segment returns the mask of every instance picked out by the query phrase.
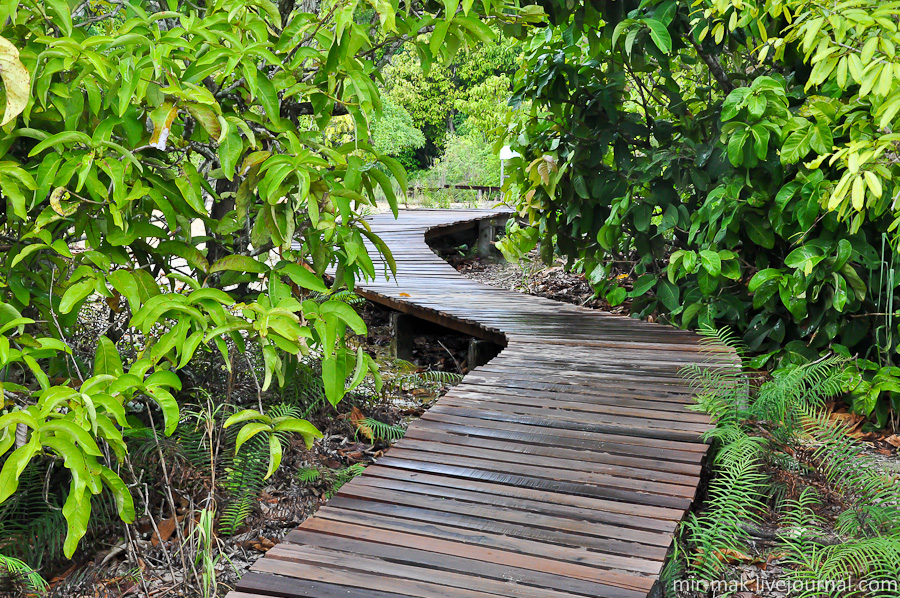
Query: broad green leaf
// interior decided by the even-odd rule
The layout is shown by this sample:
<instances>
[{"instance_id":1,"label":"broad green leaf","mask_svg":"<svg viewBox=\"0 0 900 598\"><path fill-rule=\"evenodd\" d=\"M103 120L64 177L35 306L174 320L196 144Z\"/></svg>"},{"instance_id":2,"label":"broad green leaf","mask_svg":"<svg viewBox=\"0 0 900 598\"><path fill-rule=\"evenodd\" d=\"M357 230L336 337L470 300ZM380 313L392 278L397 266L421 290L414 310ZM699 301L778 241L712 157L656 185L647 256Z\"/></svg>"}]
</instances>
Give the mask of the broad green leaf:
<instances>
[{"instance_id":1,"label":"broad green leaf","mask_svg":"<svg viewBox=\"0 0 900 598\"><path fill-rule=\"evenodd\" d=\"M85 488L71 488L62 510L63 515L67 521L67 533L63 549L64 554L68 559L73 557L79 541L86 533L91 511L91 501L90 492Z\"/></svg>"},{"instance_id":2,"label":"broad green leaf","mask_svg":"<svg viewBox=\"0 0 900 598\"><path fill-rule=\"evenodd\" d=\"M171 393L159 386L146 386L146 393L152 398L161 409L164 419L165 436L170 436L175 430L179 422L180 414L179 404Z\"/></svg>"},{"instance_id":3,"label":"broad green leaf","mask_svg":"<svg viewBox=\"0 0 900 598\"><path fill-rule=\"evenodd\" d=\"M227 418L222 427L226 428L237 423L239 423L254 420L259 420L267 424L272 422L271 418L257 411L249 409L245 409Z\"/></svg>"},{"instance_id":4,"label":"broad green leaf","mask_svg":"<svg viewBox=\"0 0 900 598\"><path fill-rule=\"evenodd\" d=\"M257 422L252 422L244 425L239 431L236 440L235 455L239 452L244 443L260 432L267 431L271 429L269 424Z\"/></svg>"},{"instance_id":5,"label":"broad green leaf","mask_svg":"<svg viewBox=\"0 0 900 598\"><path fill-rule=\"evenodd\" d=\"M643 22L649 27L651 39L660 51L667 54L672 50L672 40L667 28L663 23L654 19L647 19Z\"/></svg>"},{"instance_id":6,"label":"broad green leaf","mask_svg":"<svg viewBox=\"0 0 900 598\"><path fill-rule=\"evenodd\" d=\"M59 311L64 314L68 313L78 304L94 291L95 285L94 280L88 279L74 284L67 288L60 301L59 307Z\"/></svg>"},{"instance_id":7,"label":"broad green leaf","mask_svg":"<svg viewBox=\"0 0 900 598\"><path fill-rule=\"evenodd\" d=\"M301 434L306 444L307 448L311 448L314 441L314 439L323 437L323 434L314 426L309 422L305 420L294 418L289 418L276 423L273 428L275 432L295 432Z\"/></svg>"},{"instance_id":8,"label":"broad green leaf","mask_svg":"<svg viewBox=\"0 0 900 598\"><path fill-rule=\"evenodd\" d=\"M88 432L78 425L68 420L59 419L55 420L51 420L41 425L40 432L43 443L47 440L44 435L50 432L70 442L77 442L80 448L85 454L98 457L103 456L95 440Z\"/></svg>"},{"instance_id":9,"label":"broad green leaf","mask_svg":"<svg viewBox=\"0 0 900 598\"><path fill-rule=\"evenodd\" d=\"M38 434L33 434L31 440L23 446L13 451L6 459L0 471L0 505L16 492L18 487L19 479L26 466L31 460L40 450L41 446L38 440Z\"/></svg>"},{"instance_id":10,"label":"broad green leaf","mask_svg":"<svg viewBox=\"0 0 900 598\"><path fill-rule=\"evenodd\" d=\"M768 268L759 271L750 280L748 287L751 293L755 291L763 284L771 280L780 280L785 276L781 270L773 268Z\"/></svg>"},{"instance_id":11,"label":"broad green leaf","mask_svg":"<svg viewBox=\"0 0 900 598\"><path fill-rule=\"evenodd\" d=\"M365 323L362 319L351 306L341 301L330 300L320 304L319 313L326 317L331 316L335 316L345 323L352 329L354 333L359 335L366 334L367 329Z\"/></svg>"},{"instance_id":12,"label":"broad green leaf","mask_svg":"<svg viewBox=\"0 0 900 598\"><path fill-rule=\"evenodd\" d=\"M268 271L268 266L264 263L252 257L241 255L231 255L220 259L209 268L209 274L222 271L234 271L244 273L264 273Z\"/></svg>"},{"instance_id":13,"label":"broad green leaf","mask_svg":"<svg viewBox=\"0 0 900 598\"><path fill-rule=\"evenodd\" d=\"M328 288L319 276L298 264L286 264L279 269L279 272L287 276L299 287L321 293L328 293Z\"/></svg>"},{"instance_id":14,"label":"broad green leaf","mask_svg":"<svg viewBox=\"0 0 900 598\"><path fill-rule=\"evenodd\" d=\"M282 458L282 448L280 440L274 433L269 436L269 451L270 457L268 469L264 479L270 478L275 471L279 468Z\"/></svg>"},{"instance_id":15,"label":"broad green leaf","mask_svg":"<svg viewBox=\"0 0 900 598\"><path fill-rule=\"evenodd\" d=\"M132 523L135 518L135 509L133 499L131 494L123 480L113 471L107 467L100 465L101 474L105 483L112 493L115 499L118 513L121 519L126 523Z\"/></svg>"},{"instance_id":16,"label":"broad green leaf","mask_svg":"<svg viewBox=\"0 0 900 598\"><path fill-rule=\"evenodd\" d=\"M93 375L106 374L116 376L123 374L124 370L122 362L115 344L105 336L100 336L95 353Z\"/></svg>"},{"instance_id":17,"label":"broad green leaf","mask_svg":"<svg viewBox=\"0 0 900 598\"><path fill-rule=\"evenodd\" d=\"M722 266L721 259L717 252L710 250L701 250L700 255L702 267L706 270L711 277L717 277L721 274Z\"/></svg>"}]
</instances>

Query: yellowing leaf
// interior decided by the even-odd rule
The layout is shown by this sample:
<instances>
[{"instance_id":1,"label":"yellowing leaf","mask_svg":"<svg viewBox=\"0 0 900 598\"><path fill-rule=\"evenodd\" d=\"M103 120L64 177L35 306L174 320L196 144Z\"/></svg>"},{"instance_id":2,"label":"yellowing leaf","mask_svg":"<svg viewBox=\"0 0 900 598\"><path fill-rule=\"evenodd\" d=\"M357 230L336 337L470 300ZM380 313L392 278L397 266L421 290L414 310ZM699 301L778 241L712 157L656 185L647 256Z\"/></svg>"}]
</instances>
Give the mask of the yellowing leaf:
<instances>
[{"instance_id":1,"label":"yellowing leaf","mask_svg":"<svg viewBox=\"0 0 900 598\"><path fill-rule=\"evenodd\" d=\"M5 125L15 119L26 108L30 87L30 75L19 59L19 51L6 38L0 37L0 72L6 93L6 106L1 126Z\"/></svg>"},{"instance_id":2,"label":"yellowing leaf","mask_svg":"<svg viewBox=\"0 0 900 598\"><path fill-rule=\"evenodd\" d=\"M203 127L211 138L218 140L222 132L222 128L218 116L213 108L207 105L195 103L187 103L186 107L191 116Z\"/></svg>"},{"instance_id":3,"label":"yellowing leaf","mask_svg":"<svg viewBox=\"0 0 900 598\"><path fill-rule=\"evenodd\" d=\"M151 113L150 117L154 127L149 145L161 150L165 150L166 146L166 142L171 130L171 126L177 114L177 109L173 102L166 101Z\"/></svg>"}]
</instances>

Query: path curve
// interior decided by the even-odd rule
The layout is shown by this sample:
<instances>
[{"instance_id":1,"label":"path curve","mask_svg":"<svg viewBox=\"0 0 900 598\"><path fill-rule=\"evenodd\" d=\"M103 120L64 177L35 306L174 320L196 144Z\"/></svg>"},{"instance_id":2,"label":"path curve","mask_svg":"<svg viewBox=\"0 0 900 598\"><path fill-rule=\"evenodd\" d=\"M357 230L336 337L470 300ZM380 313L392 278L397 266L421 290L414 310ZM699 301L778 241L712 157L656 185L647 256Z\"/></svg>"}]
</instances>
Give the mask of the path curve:
<instances>
[{"instance_id":1,"label":"path curve","mask_svg":"<svg viewBox=\"0 0 900 598\"><path fill-rule=\"evenodd\" d=\"M393 251L398 267L397 281L377 281L358 290L368 299L506 346L499 356L473 371L409 428L404 438L252 567L228 598L269 596L331 598L490 598L645 598L658 578L676 527L694 500L708 446L698 439L709 426L707 416L684 410L693 393L677 374L682 365L703 362L694 333L487 286L463 277L429 249L425 239L470 226L498 212L481 210L418 210L370 217L371 226Z\"/></svg>"}]
</instances>

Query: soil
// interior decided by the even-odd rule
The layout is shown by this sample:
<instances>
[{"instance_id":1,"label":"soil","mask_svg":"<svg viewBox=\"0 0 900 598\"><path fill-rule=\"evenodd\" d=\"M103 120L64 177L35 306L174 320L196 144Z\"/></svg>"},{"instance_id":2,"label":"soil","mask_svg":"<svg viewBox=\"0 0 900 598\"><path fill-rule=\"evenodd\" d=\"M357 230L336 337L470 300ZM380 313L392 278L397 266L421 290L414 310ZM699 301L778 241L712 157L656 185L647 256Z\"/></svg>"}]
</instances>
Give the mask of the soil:
<instances>
[{"instance_id":1,"label":"soil","mask_svg":"<svg viewBox=\"0 0 900 598\"><path fill-rule=\"evenodd\" d=\"M545 266L534 252L515 264L495 258L485 258L469 255L466 251L455 248L438 247L434 251L446 260L465 276L491 286L574 304L618 314L629 314L631 301L612 307L603 298L598 297L583 274L567 271L561 261L549 267Z\"/></svg>"}]
</instances>

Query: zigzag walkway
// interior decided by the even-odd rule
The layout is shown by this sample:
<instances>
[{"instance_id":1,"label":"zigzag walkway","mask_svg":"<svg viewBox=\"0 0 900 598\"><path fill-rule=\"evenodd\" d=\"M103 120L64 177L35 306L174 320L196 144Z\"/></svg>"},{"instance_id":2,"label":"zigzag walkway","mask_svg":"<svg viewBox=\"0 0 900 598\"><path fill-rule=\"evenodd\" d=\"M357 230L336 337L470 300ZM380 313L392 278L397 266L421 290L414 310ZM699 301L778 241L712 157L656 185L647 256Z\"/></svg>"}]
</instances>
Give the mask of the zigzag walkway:
<instances>
[{"instance_id":1,"label":"zigzag walkway","mask_svg":"<svg viewBox=\"0 0 900 598\"><path fill-rule=\"evenodd\" d=\"M288 597L433 598L513 597L518 598L646 598L660 572L676 527L694 499L707 447L698 438L708 427L707 417L683 409L693 394L676 373L684 364L703 362L694 333L494 288L463 277L430 250L425 238L471 225L498 212L418 210L372 217L371 226L393 250L398 266L397 281L368 283L359 293L379 303L507 346L498 357L471 372L420 419L411 424L404 438L252 567L228 598Z\"/></svg>"}]
</instances>

